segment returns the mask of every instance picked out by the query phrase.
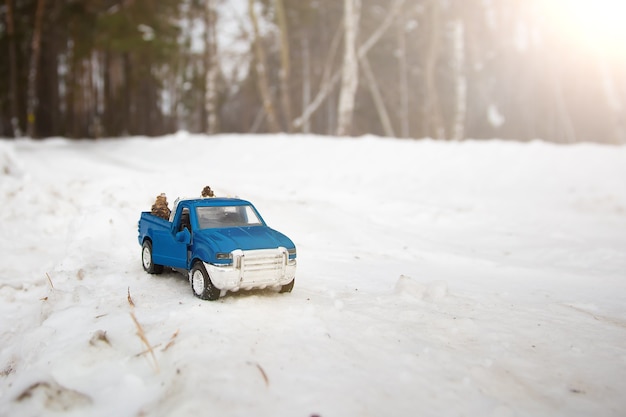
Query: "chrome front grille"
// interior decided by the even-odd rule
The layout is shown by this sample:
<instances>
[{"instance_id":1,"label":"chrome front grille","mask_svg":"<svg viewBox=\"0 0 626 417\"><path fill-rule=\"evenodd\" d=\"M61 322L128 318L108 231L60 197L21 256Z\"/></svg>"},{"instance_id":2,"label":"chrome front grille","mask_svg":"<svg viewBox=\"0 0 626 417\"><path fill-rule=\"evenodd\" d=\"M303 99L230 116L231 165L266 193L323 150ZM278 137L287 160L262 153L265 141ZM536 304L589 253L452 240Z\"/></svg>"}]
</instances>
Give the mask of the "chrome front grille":
<instances>
[{"instance_id":1,"label":"chrome front grille","mask_svg":"<svg viewBox=\"0 0 626 417\"><path fill-rule=\"evenodd\" d=\"M241 283L257 284L265 282L274 282L284 275L288 255L286 250L281 247L276 249L272 249L244 251L238 260L235 260L235 264L241 267Z\"/></svg>"}]
</instances>

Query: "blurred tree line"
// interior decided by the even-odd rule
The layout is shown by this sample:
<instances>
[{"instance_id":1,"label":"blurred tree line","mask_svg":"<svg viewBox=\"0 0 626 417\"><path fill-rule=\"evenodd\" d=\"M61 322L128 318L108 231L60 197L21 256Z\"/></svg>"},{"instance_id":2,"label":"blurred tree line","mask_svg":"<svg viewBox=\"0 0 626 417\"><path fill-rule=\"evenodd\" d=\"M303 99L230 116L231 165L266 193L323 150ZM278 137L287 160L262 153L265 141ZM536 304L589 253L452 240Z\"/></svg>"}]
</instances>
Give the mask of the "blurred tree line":
<instances>
[{"instance_id":1,"label":"blurred tree line","mask_svg":"<svg viewBox=\"0 0 626 417\"><path fill-rule=\"evenodd\" d=\"M161 135L184 129L193 132L295 132L348 135L372 134L401 137L449 139L482 138L543 139L566 143L582 141L626 143L626 120L623 107L626 96L625 63L622 55L619 59L602 57L566 41L541 14L537 1L462 0L0 0L0 24L0 136L95 138L131 135ZM241 52L233 44L245 45Z\"/></svg>"}]
</instances>

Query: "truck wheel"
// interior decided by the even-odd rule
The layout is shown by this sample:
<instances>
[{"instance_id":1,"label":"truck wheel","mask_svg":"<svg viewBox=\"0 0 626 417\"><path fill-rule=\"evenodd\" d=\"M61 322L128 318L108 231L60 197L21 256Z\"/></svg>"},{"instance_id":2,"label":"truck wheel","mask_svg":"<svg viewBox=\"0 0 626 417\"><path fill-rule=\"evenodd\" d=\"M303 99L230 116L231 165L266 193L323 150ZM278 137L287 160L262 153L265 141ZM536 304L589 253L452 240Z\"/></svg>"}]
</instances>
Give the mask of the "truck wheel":
<instances>
[{"instance_id":1,"label":"truck wheel","mask_svg":"<svg viewBox=\"0 0 626 417\"><path fill-rule=\"evenodd\" d=\"M190 272L190 279L192 290L195 296L205 300L216 300L219 298L221 291L213 285L203 263L197 260L194 264Z\"/></svg>"},{"instance_id":2,"label":"truck wheel","mask_svg":"<svg viewBox=\"0 0 626 417\"><path fill-rule=\"evenodd\" d=\"M163 272L163 265L157 265L153 263L152 254L152 245L150 241L146 239L142 246L142 264L145 271L151 274L159 274Z\"/></svg>"},{"instance_id":3,"label":"truck wheel","mask_svg":"<svg viewBox=\"0 0 626 417\"><path fill-rule=\"evenodd\" d=\"M280 293L290 293L292 290L294 286L295 281L295 277L292 281L287 284L283 285L280 290Z\"/></svg>"}]
</instances>

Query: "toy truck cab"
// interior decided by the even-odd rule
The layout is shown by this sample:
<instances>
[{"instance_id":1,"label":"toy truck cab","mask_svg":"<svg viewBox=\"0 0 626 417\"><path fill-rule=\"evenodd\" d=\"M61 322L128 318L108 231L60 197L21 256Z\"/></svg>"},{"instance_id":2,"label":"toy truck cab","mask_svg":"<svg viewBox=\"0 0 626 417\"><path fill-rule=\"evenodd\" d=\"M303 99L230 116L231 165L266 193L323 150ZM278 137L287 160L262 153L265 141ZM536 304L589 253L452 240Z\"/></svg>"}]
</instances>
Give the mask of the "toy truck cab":
<instances>
[{"instance_id":1,"label":"toy truck cab","mask_svg":"<svg viewBox=\"0 0 626 417\"><path fill-rule=\"evenodd\" d=\"M146 212L142 213L139 223L139 242L142 246L142 264L147 273L160 273L165 265L188 275L194 294L203 299L215 300L228 291L272 287L288 293L292 290L295 278L296 262L296 247L286 235L268 227L254 206L246 200L225 198L177 199L168 221Z\"/></svg>"}]
</instances>

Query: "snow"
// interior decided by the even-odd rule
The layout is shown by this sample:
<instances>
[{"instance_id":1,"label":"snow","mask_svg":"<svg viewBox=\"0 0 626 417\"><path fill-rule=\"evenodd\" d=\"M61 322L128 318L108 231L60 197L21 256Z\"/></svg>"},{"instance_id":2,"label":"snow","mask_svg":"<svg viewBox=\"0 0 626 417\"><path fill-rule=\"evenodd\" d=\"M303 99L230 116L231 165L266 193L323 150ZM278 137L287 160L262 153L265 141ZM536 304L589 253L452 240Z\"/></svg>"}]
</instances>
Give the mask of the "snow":
<instances>
[{"instance_id":1,"label":"snow","mask_svg":"<svg viewBox=\"0 0 626 417\"><path fill-rule=\"evenodd\" d=\"M561 146L539 142L471 141L451 142L399 140L370 137L346 139L305 136L199 136L182 133L166 137L99 141L0 141L0 254L0 416L182 416L203 415L238 416L622 416L626 411L626 189L626 148L586 144ZM173 272L151 277L142 270L136 228L140 211L149 209L156 195L166 192L171 205L177 196L195 196L208 184L220 195L251 199L271 226L293 238L299 251L295 290L287 295L268 290L229 294L214 303L193 298L187 278Z\"/></svg>"}]
</instances>

